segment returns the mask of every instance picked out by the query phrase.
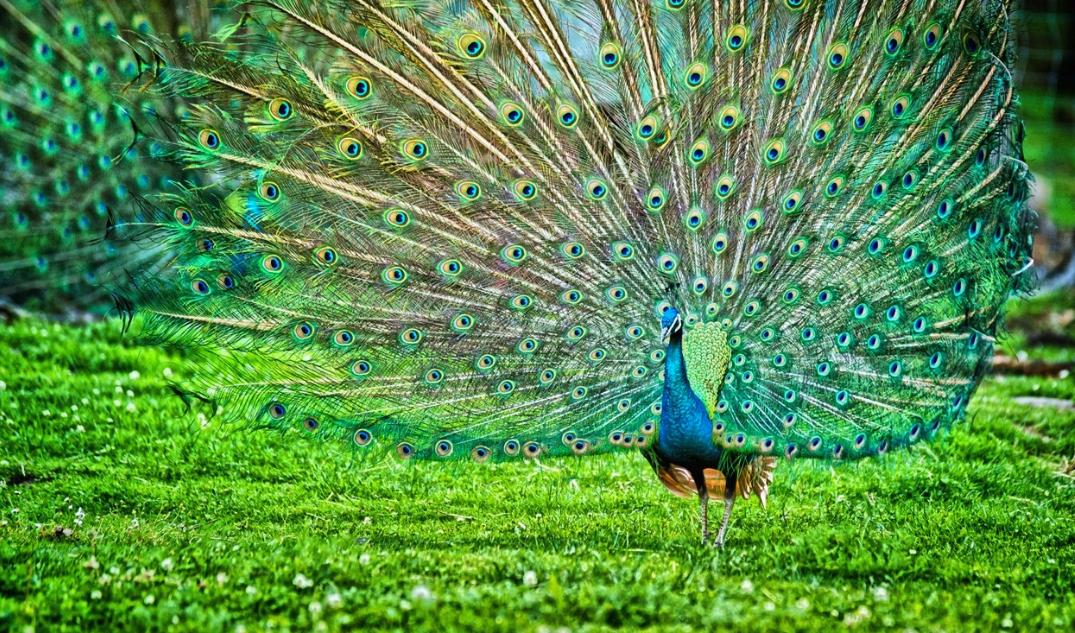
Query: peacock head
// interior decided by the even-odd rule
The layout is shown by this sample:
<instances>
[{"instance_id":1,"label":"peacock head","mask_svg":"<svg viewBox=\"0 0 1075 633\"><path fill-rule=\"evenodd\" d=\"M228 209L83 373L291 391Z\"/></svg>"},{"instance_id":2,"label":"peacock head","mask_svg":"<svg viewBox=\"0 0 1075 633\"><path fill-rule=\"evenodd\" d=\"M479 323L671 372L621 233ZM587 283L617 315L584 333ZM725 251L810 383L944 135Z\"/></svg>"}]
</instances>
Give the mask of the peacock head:
<instances>
[{"instance_id":1,"label":"peacock head","mask_svg":"<svg viewBox=\"0 0 1075 633\"><path fill-rule=\"evenodd\" d=\"M662 328L661 335L661 339L663 343L668 343L673 336L679 336L682 331L682 319L678 311L674 307L670 307L663 313L661 323Z\"/></svg>"}]
</instances>

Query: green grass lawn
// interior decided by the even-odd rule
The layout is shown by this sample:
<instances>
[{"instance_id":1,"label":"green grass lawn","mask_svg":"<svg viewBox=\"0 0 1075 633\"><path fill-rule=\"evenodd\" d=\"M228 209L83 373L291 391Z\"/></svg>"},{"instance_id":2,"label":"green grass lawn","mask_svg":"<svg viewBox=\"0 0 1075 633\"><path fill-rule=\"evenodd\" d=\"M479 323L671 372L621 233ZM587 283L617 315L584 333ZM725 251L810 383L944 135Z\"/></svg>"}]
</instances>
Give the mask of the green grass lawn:
<instances>
[{"instance_id":1,"label":"green grass lawn","mask_svg":"<svg viewBox=\"0 0 1075 633\"><path fill-rule=\"evenodd\" d=\"M134 346L115 323L71 327L24 319L0 331L0 631L106 630L287 631L358 629L405 630L595 631L609 629L678 631L871 630L918 631L1072 631L1075 620L1075 411L1014 403L1020 396L1073 400L1075 380L1009 376L991 380L978 392L967 423L939 442L880 460L830 466L781 462L767 511L753 501L737 505L727 549L717 551L698 544L696 501L674 498L659 485L640 455L621 455L543 463L450 466L359 460L338 446L223 426L189 411L166 385L184 375L184 359ZM1072 348L1027 351L1056 360L1075 360ZM1017 336L1001 347L1014 355L1024 340Z\"/></svg>"}]
</instances>

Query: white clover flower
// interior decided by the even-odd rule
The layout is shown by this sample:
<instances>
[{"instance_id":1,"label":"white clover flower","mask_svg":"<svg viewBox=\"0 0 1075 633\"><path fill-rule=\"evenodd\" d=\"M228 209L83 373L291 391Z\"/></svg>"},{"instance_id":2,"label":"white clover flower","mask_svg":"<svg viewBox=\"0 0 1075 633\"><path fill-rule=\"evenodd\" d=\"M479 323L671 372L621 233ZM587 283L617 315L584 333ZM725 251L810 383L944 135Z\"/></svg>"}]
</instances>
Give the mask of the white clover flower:
<instances>
[{"instance_id":1,"label":"white clover flower","mask_svg":"<svg viewBox=\"0 0 1075 633\"><path fill-rule=\"evenodd\" d=\"M161 563L161 568L166 571L171 572L174 568L174 561L170 558L165 558Z\"/></svg>"},{"instance_id":2,"label":"white clover flower","mask_svg":"<svg viewBox=\"0 0 1075 633\"><path fill-rule=\"evenodd\" d=\"M523 578L523 584L529 587L535 587L538 583L538 578L536 572L529 570L524 573Z\"/></svg>"},{"instance_id":3,"label":"white clover flower","mask_svg":"<svg viewBox=\"0 0 1075 633\"><path fill-rule=\"evenodd\" d=\"M415 601L430 601L434 599L432 592L425 585L418 585L411 591L411 599Z\"/></svg>"},{"instance_id":4,"label":"white clover flower","mask_svg":"<svg viewBox=\"0 0 1075 633\"><path fill-rule=\"evenodd\" d=\"M308 588L313 586L313 582L307 578L304 574L298 573L293 580L293 584L298 588L303 589Z\"/></svg>"}]
</instances>

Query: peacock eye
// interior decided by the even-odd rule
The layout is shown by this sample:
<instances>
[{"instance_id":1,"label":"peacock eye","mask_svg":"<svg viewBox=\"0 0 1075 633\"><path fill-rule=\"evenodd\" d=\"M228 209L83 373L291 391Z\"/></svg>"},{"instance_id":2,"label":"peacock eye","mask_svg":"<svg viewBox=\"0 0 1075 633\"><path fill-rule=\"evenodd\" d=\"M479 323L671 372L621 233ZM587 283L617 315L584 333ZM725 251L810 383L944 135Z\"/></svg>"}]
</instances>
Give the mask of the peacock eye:
<instances>
[{"instance_id":1,"label":"peacock eye","mask_svg":"<svg viewBox=\"0 0 1075 633\"><path fill-rule=\"evenodd\" d=\"M315 326L309 322L302 322L296 325L295 325L292 331L295 338L301 341L311 340L315 332Z\"/></svg>"},{"instance_id":2,"label":"peacock eye","mask_svg":"<svg viewBox=\"0 0 1075 633\"><path fill-rule=\"evenodd\" d=\"M602 200L607 196L608 188L604 182L596 178L590 180L586 185L587 194L594 200Z\"/></svg>"},{"instance_id":3,"label":"peacock eye","mask_svg":"<svg viewBox=\"0 0 1075 633\"><path fill-rule=\"evenodd\" d=\"M608 42L601 47L598 54L602 67L610 70L616 68L620 63L622 52L618 44L612 42Z\"/></svg>"},{"instance_id":4,"label":"peacock eye","mask_svg":"<svg viewBox=\"0 0 1075 633\"><path fill-rule=\"evenodd\" d=\"M931 50L935 48L940 39L941 32L939 24L932 24L927 29L923 37L923 41L927 49Z\"/></svg>"},{"instance_id":5,"label":"peacock eye","mask_svg":"<svg viewBox=\"0 0 1075 633\"><path fill-rule=\"evenodd\" d=\"M708 70L705 65L699 62L692 65L688 68L684 75L684 81L686 86L690 89L695 89L701 86L705 81L708 74Z\"/></svg>"},{"instance_id":6,"label":"peacock eye","mask_svg":"<svg viewBox=\"0 0 1075 633\"><path fill-rule=\"evenodd\" d=\"M848 49L846 45L842 44L835 44L829 49L828 60L829 67L834 70L838 70L844 67L847 59Z\"/></svg>"},{"instance_id":7,"label":"peacock eye","mask_svg":"<svg viewBox=\"0 0 1075 633\"><path fill-rule=\"evenodd\" d=\"M267 255L262 260L262 267L264 271L271 273L279 273L283 268L283 262L277 255Z\"/></svg>"},{"instance_id":8,"label":"peacock eye","mask_svg":"<svg viewBox=\"0 0 1075 633\"><path fill-rule=\"evenodd\" d=\"M521 125L524 119L524 113L520 106L512 102L506 102L501 105L500 110L501 117L509 126L514 127Z\"/></svg>"},{"instance_id":9,"label":"peacock eye","mask_svg":"<svg viewBox=\"0 0 1075 633\"><path fill-rule=\"evenodd\" d=\"M217 132L211 129L204 129L199 134L199 142L203 148L212 151L219 149L220 145L220 138Z\"/></svg>"},{"instance_id":10,"label":"peacock eye","mask_svg":"<svg viewBox=\"0 0 1075 633\"><path fill-rule=\"evenodd\" d=\"M265 182L260 185L258 192L260 196L267 201L273 202L279 199L280 195L280 190L278 185L273 182Z\"/></svg>"},{"instance_id":11,"label":"peacock eye","mask_svg":"<svg viewBox=\"0 0 1075 633\"><path fill-rule=\"evenodd\" d=\"M325 266L334 266L338 261L338 254L333 248L325 246L318 249L315 253L316 262Z\"/></svg>"},{"instance_id":12,"label":"peacock eye","mask_svg":"<svg viewBox=\"0 0 1075 633\"><path fill-rule=\"evenodd\" d=\"M421 161L427 158L429 151L427 144L423 141L418 139L411 139L404 142L401 147L401 151L404 156L410 160L415 161Z\"/></svg>"},{"instance_id":13,"label":"peacock eye","mask_svg":"<svg viewBox=\"0 0 1075 633\"><path fill-rule=\"evenodd\" d=\"M569 129L573 128L578 122L579 115L577 110L573 105L567 104L562 104L557 109L556 114L557 122L563 127Z\"/></svg>"},{"instance_id":14,"label":"peacock eye","mask_svg":"<svg viewBox=\"0 0 1075 633\"><path fill-rule=\"evenodd\" d=\"M733 52L736 52L740 50L745 46L748 36L748 31L746 27L742 25L734 25L729 31L726 41L726 45L729 50Z\"/></svg>"},{"instance_id":15,"label":"peacock eye","mask_svg":"<svg viewBox=\"0 0 1075 633\"><path fill-rule=\"evenodd\" d=\"M269 112L272 117L279 121L284 121L290 118L293 113L293 107L290 101L284 98L274 98L269 105Z\"/></svg>"},{"instance_id":16,"label":"peacock eye","mask_svg":"<svg viewBox=\"0 0 1075 633\"><path fill-rule=\"evenodd\" d=\"M410 224L410 217L407 212L400 209L391 209L385 212L384 217L386 223L395 228L404 228Z\"/></svg>"},{"instance_id":17,"label":"peacock eye","mask_svg":"<svg viewBox=\"0 0 1075 633\"><path fill-rule=\"evenodd\" d=\"M940 132L937 137L937 149L943 150L948 149L952 136L951 130L945 129Z\"/></svg>"},{"instance_id":18,"label":"peacock eye","mask_svg":"<svg viewBox=\"0 0 1075 633\"><path fill-rule=\"evenodd\" d=\"M486 48L486 44L484 39L475 33L465 33L458 39L458 46L464 57L471 60L479 59L484 55Z\"/></svg>"},{"instance_id":19,"label":"peacock eye","mask_svg":"<svg viewBox=\"0 0 1075 633\"><path fill-rule=\"evenodd\" d=\"M192 226L193 222L193 216L189 209L185 207L177 207L174 212L174 216L176 220L181 226L188 227Z\"/></svg>"},{"instance_id":20,"label":"peacock eye","mask_svg":"<svg viewBox=\"0 0 1075 633\"><path fill-rule=\"evenodd\" d=\"M774 75L771 83L771 87L774 93L779 94L786 92L791 82L792 75L790 70L786 69L779 69Z\"/></svg>"},{"instance_id":21,"label":"peacock eye","mask_svg":"<svg viewBox=\"0 0 1075 633\"><path fill-rule=\"evenodd\" d=\"M741 114L739 109L731 104L723 108L719 114L719 125L723 132L728 132L735 128L739 120Z\"/></svg>"},{"instance_id":22,"label":"peacock eye","mask_svg":"<svg viewBox=\"0 0 1075 633\"><path fill-rule=\"evenodd\" d=\"M472 181L462 181L456 184L455 189L456 192L463 201L467 202L471 202L481 198L482 192L480 185L476 182Z\"/></svg>"},{"instance_id":23,"label":"peacock eye","mask_svg":"<svg viewBox=\"0 0 1075 633\"><path fill-rule=\"evenodd\" d=\"M894 56L899 52L902 46L904 38L904 33L902 29L896 28L890 32L885 44L885 51L887 55Z\"/></svg>"},{"instance_id":24,"label":"peacock eye","mask_svg":"<svg viewBox=\"0 0 1075 633\"><path fill-rule=\"evenodd\" d=\"M363 149L361 143L356 139L352 137L345 137L338 140L337 148L342 155L349 160L355 160L361 157L363 153Z\"/></svg>"},{"instance_id":25,"label":"peacock eye","mask_svg":"<svg viewBox=\"0 0 1075 633\"><path fill-rule=\"evenodd\" d=\"M520 180L514 184L513 189L516 196L521 202L528 202L534 199L537 195L537 189L535 184L528 180Z\"/></svg>"},{"instance_id":26,"label":"peacock eye","mask_svg":"<svg viewBox=\"0 0 1075 633\"><path fill-rule=\"evenodd\" d=\"M360 76L355 76L348 79L346 86L347 92L357 99L361 100L369 97L372 93L372 84L368 78Z\"/></svg>"}]
</instances>

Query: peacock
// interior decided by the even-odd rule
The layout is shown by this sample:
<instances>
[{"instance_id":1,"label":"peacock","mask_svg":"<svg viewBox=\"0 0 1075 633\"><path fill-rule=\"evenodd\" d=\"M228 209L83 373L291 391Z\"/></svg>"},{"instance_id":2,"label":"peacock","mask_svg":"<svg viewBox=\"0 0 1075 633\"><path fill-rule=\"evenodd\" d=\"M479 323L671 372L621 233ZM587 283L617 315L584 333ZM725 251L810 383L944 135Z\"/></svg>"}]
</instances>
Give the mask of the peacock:
<instances>
[{"instance_id":1,"label":"peacock","mask_svg":"<svg viewBox=\"0 0 1075 633\"><path fill-rule=\"evenodd\" d=\"M164 117L143 144L148 159L200 175L138 198L109 227L110 244L167 255L162 265L125 265L128 278L114 290L121 313L136 320L141 342L188 349L195 374L176 391L212 403L227 421L338 442L358 454L393 454L402 460L492 462L640 451L672 494L699 498L702 541L709 544L708 500L723 499L723 519L712 544L722 545L735 499L757 496L764 506L777 461L806 458L836 462L874 457L937 437L961 420L990 363L1007 298L1032 289L1030 187L1011 71L1014 47L1007 0L259 0L238 3L214 39L146 35L137 42L161 62L141 67L136 78L156 100L185 103L183 116Z\"/></svg>"},{"instance_id":2,"label":"peacock","mask_svg":"<svg viewBox=\"0 0 1075 633\"><path fill-rule=\"evenodd\" d=\"M136 143L156 117L182 116L183 101L152 94L135 81L142 71L159 63L148 49L137 47L137 39L156 33L172 38L204 39L214 20L205 0L129 2L98 0L89 3L72 0L0 0L0 158L0 297L49 313L73 308L101 311L111 305L106 281L124 266L149 266L160 257L151 249L136 249L103 241L110 211L135 195L147 195L185 177L180 165L147 160L148 150Z\"/></svg>"}]
</instances>

